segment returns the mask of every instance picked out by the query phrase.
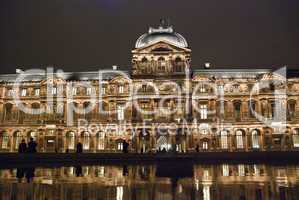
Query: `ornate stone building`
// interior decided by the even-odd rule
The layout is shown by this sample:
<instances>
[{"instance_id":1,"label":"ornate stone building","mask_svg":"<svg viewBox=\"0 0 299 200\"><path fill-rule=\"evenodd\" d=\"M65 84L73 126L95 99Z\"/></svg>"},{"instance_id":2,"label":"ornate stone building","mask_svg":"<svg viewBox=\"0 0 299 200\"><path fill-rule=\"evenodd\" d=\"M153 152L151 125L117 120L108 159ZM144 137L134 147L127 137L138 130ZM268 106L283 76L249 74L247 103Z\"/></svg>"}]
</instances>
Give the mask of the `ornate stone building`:
<instances>
[{"instance_id":1,"label":"ornate stone building","mask_svg":"<svg viewBox=\"0 0 299 200\"><path fill-rule=\"evenodd\" d=\"M151 28L137 40L135 48L132 52L132 68L127 71L116 67L103 73L103 79L99 78L99 72L61 73L55 73L50 78L46 73L38 72L27 73L18 90L13 89L14 82L20 74L0 75L0 148L1 152L12 152L17 151L18 145L22 139L28 140L32 136L38 143L39 152L62 152L75 150L77 142L82 141L84 152L115 152L123 150L123 139L130 143L129 148L131 152L153 152L160 150L183 152L204 151L264 151L279 150L283 151L296 150L299 146L299 77L288 74L285 78L282 74L270 70L254 69L203 69L191 68L191 50L183 36L175 32L172 27L161 26L157 28ZM73 112L74 123L68 124L68 113L72 105L77 108L86 108L91 104L90 95L96 95L100 100L91 112ZM40 109L46 110L39 114L20 111L13 98L17 93L22 101L28 108ZM86 119L96 129L82 129L79 119ZM73 87L76 83L89 83L93 88ZM47 97L50 93L55 101L51 105Z\"/></svg>"}]
</instances>

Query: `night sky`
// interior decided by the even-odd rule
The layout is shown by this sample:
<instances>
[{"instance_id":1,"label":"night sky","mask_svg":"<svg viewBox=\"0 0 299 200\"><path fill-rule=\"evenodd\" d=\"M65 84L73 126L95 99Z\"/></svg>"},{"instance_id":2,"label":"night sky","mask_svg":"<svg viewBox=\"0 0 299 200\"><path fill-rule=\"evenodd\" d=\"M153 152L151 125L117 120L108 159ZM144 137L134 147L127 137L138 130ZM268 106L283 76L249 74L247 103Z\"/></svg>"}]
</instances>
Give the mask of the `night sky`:
<instances>
[{"instance_id":1,"label":"night sky","mask_svg":"<svg viewBox=\"0 0 299 200\"><path fill-rule=\"evenodd\" d=\"M131 52L138 37L148 30L149 26L158 27L160 18L169 18L176 31L185 36L192 50L192 65L194 69L202 68L204 62L210 61L217 68L257 67L262 68L278 67L286 64L293 69L299 68L299 0L293 0L174 0L56 0L0 0L0 73L14 73L17 66L24 69L50 65L54 65L66 71L77 71L96 70L116 65L126 69L130 68Z\"/></svg>"}]
</instances>

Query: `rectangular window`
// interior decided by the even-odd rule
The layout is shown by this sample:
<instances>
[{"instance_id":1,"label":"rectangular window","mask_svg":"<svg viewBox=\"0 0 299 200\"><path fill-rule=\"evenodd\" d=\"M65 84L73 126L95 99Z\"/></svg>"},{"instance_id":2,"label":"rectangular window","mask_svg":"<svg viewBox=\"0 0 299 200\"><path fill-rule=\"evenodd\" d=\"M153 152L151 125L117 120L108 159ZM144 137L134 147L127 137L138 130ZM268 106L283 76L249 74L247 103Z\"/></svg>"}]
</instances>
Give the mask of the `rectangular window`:
<instances>
[{"instance_id":1,"label":"rectangular window","mask_svg":"<svg viewBox=\"0 0 299 200\"><path fill-rule=\"evenodd\" d=\"M252 133L252 148L257 149L259 148L259 138L258 134L256 130L255 129Z\"/></svg>"},{"instance_id":2,"label":"rectangular window","mask_svg":"<svg viewBox=\"0 0 299 200\"><path fill-rule=\"evenodd\" d=\"M25 97L27 94L27 89L22 89L21 94L22 97Z\"/></svg>"},{"instance_id":3,"label":"rectangular window","mask_svg":"<svg viewBox=\"0 0 299 200\"><path fill-rule=\"evenodd\" d=\"M204 85L201 85L200 87L200 91L201 93L205 93L206 91L206 89Z\"/></svg>"},{"instance_id":4,"label":"rectangular window","mask_svg":"<svg viewBox=\"0 0 299 200\"><path fill-rule=\"evenodd\" d=\"M89 95L93 94L92 93L92 88L87 88L86 90L86 94Z\"/></svg>"},{"instance_id":5,"label":"rectangular window","mask_svg":"<svg viewBox=\"0 0 299 200\"><path fill-rule=\"evenodd\" d=\"M122 149L123 151L123 143L118 143L117 150L121 151Z\"/></svg>"},{"instance_id":6,"label":"rectangular window","mask_svg":"<svg viewBox=\"0 0 299 200\"><path fill-rule=\"evenodd\" d=\"M208 142L204 141L206 142L203 142L203 149L206 150L208 149Z\"/></svg>"},{"instance_id":7,"label":"rectangular window","mask_svg":"<svg viewBox=\"0 0 299 200\"><path fill-rule=\"evenodd\" d=\"M77 95L77 88L75 87L73 88L72 89L72 93L74 96Z\"/></svg>"},{"instance_id":8,"label":"rectangular window","mask_svg":"<svg viewBox=\"0 0 299 200\"><path fill-rule=\"evenodd\" d=\"M118 105L117 108L117 116L119 121L124 120L124 109L123 105Z\"/></svg>"},{"instance_id":9,"label":"rectangular window","mask_svg":"<svg viewBox=\"0 0 299 200\"><path fill-rule=\"evenodd\" d=\"M124 93L124 87L123 86L119 86L118 88L118 92L121 94L122 93Z\"/></svg>"},{"instance_id":10,"label":"rectangular window","mask_svg":"<svg viewBox=\"0 0 299 200\"><path fill-rule=\"evenodd\" d=\"M226 131L221 131L221 148L224 149L228 149L228 139L227 136L228 138L227 133Z\"/></svg>"},{"instance_id":11,"label":"rectangular window","mask_svg":"<svg viewBox=\"0 0 299 200\"><path fill-rule=\"evenodd\" d=\"M238 165L238 175L241 176L245 176L245 168L243 164L239 164L241 165Z\"/></svg>"},{"instance_id":12,"label":"rectangular window","mask_svg":"<svg viewBox=\"0 0 299 200\"><path fill-rule=\"evenodd\" d=\"M14 94L14 90L13 89L9 89L7 95L7 96L12 97Z\"/></svg>"},{"instance_id":13,"label":"rectangular window","mask_svg":"<svg viewBox=\"0 0 299 200\"><path fill-rule=\"evenodd\" d=\"M52 89L52 95L56 95L57 93L57 89L58 88L54 87Z\"/></svg>"},{"instance_id":14,"label":"rectangular window","mask_svg":"<svg viewBox=\"0 0 299 200\"><path fill-rule=\"evenodd\" d=\"M223 176L229 176L229 166L227 164L223 164L222 167Z\"/></svg>"},{"instance_id":15,"label":"rectangular window","mask_svg":"<svg viewBox=\"0 0 299 200\"><path fill-rule=\"evenodd\" d=\"M9 136L7 134L3 134L2 137L2 149L7 149L8 148L9 140Z\"/></svg>"},{"instance_id":16,"label":"rectangular window","mask_svg":"<svg viewBox=\"0 0 299 200\"><path fill-rule=\"evenodd\" d=\"M237 131L236 135L237 145L238 150L239 149L243 149L243 139L242 132L241 131Z\"/></svg>"},{"instance_id":17,"label":"rectangular window","mask_svg":"<svg viewBox=\"0 0 299 200\"><path fill-rule=\"evenodd\" d=\"M34 91L34 95L37 96L41 95L40 94L40 89L38 88L37 87Z\"/></svg>"},{"instance_id":18,"label":"rectangular window","mask_svg":"<svg viewBox=\"0 0 299 200\"><path fill-rule=\"evenodd\" d=\"M294 134L293 137L293 143L294 147L299 147L299 135L298 134Z\"/></svg>"},{"instance_id":19,"label":"rectangular window","mask_svg":"<svg viewBox=\"0 0 299 200\"><path fill-rule=\"evenodd\" d=\"M200 118L203 119L207 119L208 112L207 107L207 106L205 103L204 105L200 105Z\"/></svg>"}]
</instances>

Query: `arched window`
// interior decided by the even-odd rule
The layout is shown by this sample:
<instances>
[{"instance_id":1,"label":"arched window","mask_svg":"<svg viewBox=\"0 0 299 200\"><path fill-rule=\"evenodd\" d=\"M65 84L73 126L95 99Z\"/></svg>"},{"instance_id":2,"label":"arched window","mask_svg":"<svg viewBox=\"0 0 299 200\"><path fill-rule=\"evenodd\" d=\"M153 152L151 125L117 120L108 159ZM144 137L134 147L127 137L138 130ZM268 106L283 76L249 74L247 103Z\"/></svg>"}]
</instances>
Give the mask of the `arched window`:
<instances>
[{"instance_id":1,"label":"arched window","mask_svg":"<svg viewBox=\"0 0 299 200\"><path fill-rule=\"evenodd\" d=\"M83 134L83 149L85 150L89 150L90 148L90 133L86 131L87 132L83 132L82 136Z\"/></svg>"},{"instance_id":2,"label":"arched window","mask_svg":"<svg viewBox=\"0 0 299 200\"><path fill-rule=\"evenodd\" d=\"M75 148L75 133L71 131L72 132L68 132L67 135L67 148L71 150L74 150Z\"/></svg>"},{"instance_id":3,"label":"arched window","mask_svg":"<svg viewBox=\"0 0 299 200\"><path fill-rule=\"evenodd\" d=\"M9 136L6 132L2 132L1 134L2 140L1 148L4 149L8 149L9 141Z\"/></svg>"},{"instance_id":4,"label":"arched window","mask_svg":"<svg viewBox=\"0 0 299 200\"><path fill-rule=\"evenodd\" d=\"M5 117L3 118L7 121L12 120L12 115L13 117L12 113L13 115L13 104L9 103L7 103L6 105L5 103L4 109L4 113L5 111L4 115Z\"/></svg>"},{"instance_id":5,"label":"arched window","mask_svg":"<svg viewBox=\"0 0 299 200\"><path fill-rule=\"evenodd\" d=\"M166 58L160 57L158 59L158 71L163 72L165 71L166 64L165 59Z\"/></svg>"},{"instance_id":6,"label":"arched window","mask_svg":"<svg viewBox=\"0 0 299 200\"><path fill-rule=\"evenodd\" d=\"M183 70L183 63L181 58L179 57L178 56L175 60L175 71L178 72L182 72Z\"/></svg>"},{"instance_id":7,"label":"arched window","mask_svg":"<svg viewBox=\"0 0 299 200\"><path fill-rule=\"evenodd\" d=\"M259 149L260 145L259 144L259 134L257 130L253 130L252 133L252 148L257 149Z\"/></svg>"},{"instance_id":8,"label":"arched window","mask_svg":"<svg viewBox=\"0 0 299 200\"><path fill-rule=\"evenodd\" d=\"M18 149L19 144L20 144L22 139L22 135L20 131L16 131L14 134L15 145L14 146L15 149Z\"/></svg>"},{"instance_id":9,"label":"arched window","mask_svg":"<svg viewBox=\"0 0 299 200\"><path fill-rule=\"evenodd\" d=\"M292 119L295 115L296 101L295 100L292 100L288 101L288 110L287 108L288 113L288 117Z\"/></svg>"},{"instance_id":10,"label":"arched window","mask_svg":"<svg viewBox=\"0 0 299 200\"><path fill-rule=\"evenodd\" d=\"M248 107L249 117L253 118L255 116L254 113L255 111L256 113L256 102L253 100L250 101L249 99L248 103Z\"/></svg>"},{"instance_id":11,"label":"arched window","mask_svg":"<svg viewBox=\"0 0 299 200\"><path fill-rule=\"evenodd\" d=\"M243 132L240 130L239 129L236 133L236 137L237 147L239 149L243 149L244 148L243 139Z\"/></svg>"},{"instance_id":12,"label":"arched window","mask_svg":"<svg viewBox=\"0 0 299 200\"><path fill-rule=\"evenodd\" d=\"M224 149L228 149L228 135L227 131L221 131L221 137L220 135L221 139L220 137L221 141L221 148Z\"/></svg>"},{"instance_id":13,"label":"arched window","mask_svg":"<svg viewBox=\"0 0 299 200\"><path fill-rule=\"evenodd\" d=\"M241 102L235 102L234 105L234 115L236 120L239 121L241 117Z\"/></svg>"}]
</instances>

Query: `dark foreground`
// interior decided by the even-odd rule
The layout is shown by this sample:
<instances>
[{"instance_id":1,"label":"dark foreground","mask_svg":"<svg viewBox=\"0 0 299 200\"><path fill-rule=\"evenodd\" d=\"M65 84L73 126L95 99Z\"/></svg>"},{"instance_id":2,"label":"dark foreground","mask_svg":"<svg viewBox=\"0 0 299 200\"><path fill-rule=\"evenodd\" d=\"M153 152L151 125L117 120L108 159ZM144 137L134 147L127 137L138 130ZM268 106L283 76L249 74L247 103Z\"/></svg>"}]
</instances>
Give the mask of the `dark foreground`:
<instances>
[{"instance_id":1,"label":"dark foreground","mask_svg":"<svg viewBox=\"0 0 299 200\"><path fill-rule=\"evenodd\" d=\"M299 152L278 152L273 151L269 152L205 152L197 153L175 154L170 153L158 154L138 154L130 153L126 154L120 153L84 153L80 154L70 153L45 153L27 154L5 153L0 153L0 160L1 164L0 167L7 166L28 165L32 165L32 164L41 166L48 165L70 164L99 163L107 164L142 163L151 162L149 163L162 162L195 162L208 163L237 162L254 163L258 162L285 163L299 163Z\"/></svg>"}]
</instances>

